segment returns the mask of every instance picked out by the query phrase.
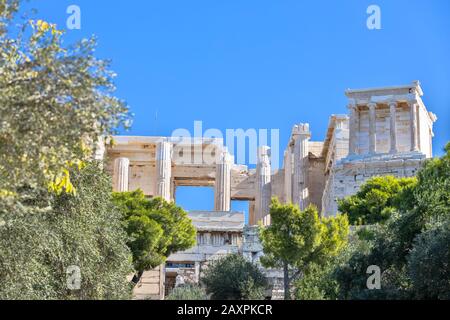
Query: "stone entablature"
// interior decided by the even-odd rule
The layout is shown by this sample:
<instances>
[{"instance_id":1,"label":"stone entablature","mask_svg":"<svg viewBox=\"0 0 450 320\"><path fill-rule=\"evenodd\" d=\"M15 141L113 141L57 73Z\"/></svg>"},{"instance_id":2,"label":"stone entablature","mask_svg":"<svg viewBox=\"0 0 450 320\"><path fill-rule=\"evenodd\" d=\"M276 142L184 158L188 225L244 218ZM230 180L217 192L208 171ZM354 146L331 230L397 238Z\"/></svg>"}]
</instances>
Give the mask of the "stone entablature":
<instances>
[{"instance_id":1,"label":"stone entablature","mask_svg":"<svg viewBox=\"0 0 450 320\"><path fill-rule=\"evenodd\" d=\"M175 201L176 188L182 186L209 186L215 188L214 205L215 211L230 211L232 200L249 201L250 220L253 225L261 221L268 224L268 210L272 194L272 184L277 195L283 196L278 172L272 172L270 160L270 147L259 147L258 168L249 170L247 166L234 163L234 158L223 145L222 139L191 139L179 141L175 138L159 137L137 137L119 136L113 138L114 144L106 150L107 168L112 174L114 191L120 192L131 191L141 188L146 196L152 197L159 196L169 201Z\"/></svg>"}]
</instances>

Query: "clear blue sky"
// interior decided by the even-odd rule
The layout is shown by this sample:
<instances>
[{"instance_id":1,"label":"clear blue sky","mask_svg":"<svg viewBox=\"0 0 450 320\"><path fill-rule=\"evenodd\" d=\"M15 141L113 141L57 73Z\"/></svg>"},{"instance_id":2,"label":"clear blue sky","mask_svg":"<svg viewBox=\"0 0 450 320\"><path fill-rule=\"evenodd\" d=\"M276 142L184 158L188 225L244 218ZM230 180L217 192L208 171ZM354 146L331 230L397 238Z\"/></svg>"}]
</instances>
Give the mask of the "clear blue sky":
<instances>
[{"instance_id":1,"label":"clear blue sky","mask_svg":"<svg viewBox=\"0 0 450 320\"><path fill-rule=\"evenodd\" d=\"M256 128L280 129L280 141L283 149L294 123L310 122L314 140L323 140L331 113L346 113L345 89L404 84L420 79L425 93L424 99L426 106L440 117L435 128L434 150L438 155L450 136L450 0L343 0L339 1L319 0L310 1L288 0L193 0L165 1L133 0L124 1L98 0L31 0L27 7L38 8L37 16L65 27L66 9L71 4L79 5L82 13L82 30L69 31L66 38L68 42L95 34L99 39L98 57L112 59L114 69L119 75L116 82L119 96L127 101L135 115L134 125L129 135L169 135L177 128L192 129L194 120L202 120L205 128ZM178 193L178 202L188 209L213 209L213 190L191 191L182 189ZM382 30L368 30L366 26L366 8L372 4L380 5L382 16ZM244 205L234 204L236 209L243 209Z\"/></svg>"}]
</instances>

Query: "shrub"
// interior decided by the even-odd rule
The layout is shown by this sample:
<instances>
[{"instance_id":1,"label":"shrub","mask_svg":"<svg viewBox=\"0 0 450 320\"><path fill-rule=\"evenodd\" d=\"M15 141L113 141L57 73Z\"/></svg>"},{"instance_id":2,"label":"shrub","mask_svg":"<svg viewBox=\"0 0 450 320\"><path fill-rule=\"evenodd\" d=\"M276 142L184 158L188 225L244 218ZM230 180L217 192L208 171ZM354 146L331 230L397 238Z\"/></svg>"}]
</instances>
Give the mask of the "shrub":
<instances>
[{"instance_id":1,"label":"shrub","mask_svg":"<svg viewBox=\"0 0 450 320\"><path fill-rule=\"evenodd\" d=\"M188 285L181 286L173 289L171 293L166 297L166 300L207 300L207 296L205 290L199 286L191 284L186 284Z\"/></svg>"},{"instance_id":2,"label":"shrub","mask_svg":"<svg viewBox=\"0 0 450 320\"><path fill-rule=\"evenodd\" d=\"M205 285L207 294L211 295L211 299L216 300L252 300L263 299L268 285L267 281L263 273L259 270L257 266L247 261L241 256L236 254L232 254L211 263L203 276L202 281Z\"/></svg>"}]
</instances>

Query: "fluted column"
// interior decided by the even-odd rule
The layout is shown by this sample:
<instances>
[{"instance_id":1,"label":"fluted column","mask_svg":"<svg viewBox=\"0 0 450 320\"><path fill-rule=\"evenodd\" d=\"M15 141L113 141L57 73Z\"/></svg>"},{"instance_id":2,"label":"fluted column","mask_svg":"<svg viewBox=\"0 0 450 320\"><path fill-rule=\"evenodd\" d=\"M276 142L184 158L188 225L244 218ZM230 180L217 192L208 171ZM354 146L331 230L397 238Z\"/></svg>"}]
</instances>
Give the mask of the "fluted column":
<instances>
[{"instance_id":1,"label":"fluted column","mask_svg":"<svg viewBox=\"0 0 450 320\"><path fill-rule=\"evenodd\" d=\"M411 151L419 151L418 136L418 120L417 113L418 105L416 101L411 101L409 102L410 110L410 121L411 141Z\"/></svg>"},{"instance_id":2,"label":"fluted column","mask_svg":"<svg viewBox=\"0 0 450 320\"><path fill-rule=\"evenodd\" d=\"M258 149L257 179L257 184L256 203L255 212L256 210L257 221L261 221L265 226L270 225L270 215L271 193L271 167L269 155L270 151L270 147L264 146Z\"/></svg>"},{"instance_id":3,"label":"fluted column","mask_svg":"<svg viewBox=\"0 0 450 320\"><path fill-rule=\"evenodd\" d=\"M287 150L285 151L284 160L284 187L285 203L289 203L292 202L292 151L291 146L288 146Z\"/></svg>"},{"instance_id":4,"label":"fluted column","mask_svg":"<svg viewBox=\"0 0 450 320\"><path fill-rule=\"evenodd\" d=\"M349 111L350 115L349 124L349 156L353 156L357 154L357 139L358 123L358 119L359 115L358 114L357 105L354 103L350 103L348 106Z\"/></svg>"},{"instance_id":5,"label":"fluted column","mask_svg":"<svg viewBox=\"0 0 450 320\"><path fill-rule=\"evenodd\" d=\"M113 185L114 191L119 192L127 192L129 189L129 170L130 162L128 158L120 157L122 158L117 158L114 163L113 181Z\"/></svg>"},{"instance_id":6,"label":"fluted column","mask_svg":"<svg viewBox=\"0 0 450 320\"><path fill-rule=\"evenodd\" d=\"M171 167L172 145L169 141L164 141L157 144L156 157L156 167L157 173L156 184L156 188L157 196L161 197L167 201L171 201Z\"/></svg>"},{"instance_id":7,"label":"fluted column","mask_svg":"<svg viewBox=\"0 0 450 320\"><path fill-rule=\"evenodd\" d=\"M216 165L215 195L215 211L231 211L231 172L233 161L233 157L225 150L220 153Z\"/></svg>"},{"instance_id":8,"label":"fluted column","mask_svg":"<svg viewBox=\"0 0 450 320\"><path fill-rule=\"evenodd\" d=\"M370 103L368 104L369 110L369 150L370 154L374 154L377 152L376 145L376 103Z\"/></svg>"},{"instance_id":9,"label":"fluted column","mask_svg":"<svg viewBox=\"0 0 450 320\"><path fill-rule=\"evenodd\" d=\"M394 154L398 152L397 145L397 137L396 116L397 102L393 101L389 102L390 112L390 154Z\"/></svg>"},{"instance_id":10,"label":"fluted column","mask_svg":"<svg viewBox=\"0 0 450 320\"><path fill-rule=\"evenodd\" d=\"M295 142L294 147L294 163L293 186L293 203L299 205L300 209L303 210L307 207L308 190L307 185L307 170L309 150L309 140L311 136L309 129L309 124L301 124L294 127L293 134Z\"/></svg>"}]
</instances>

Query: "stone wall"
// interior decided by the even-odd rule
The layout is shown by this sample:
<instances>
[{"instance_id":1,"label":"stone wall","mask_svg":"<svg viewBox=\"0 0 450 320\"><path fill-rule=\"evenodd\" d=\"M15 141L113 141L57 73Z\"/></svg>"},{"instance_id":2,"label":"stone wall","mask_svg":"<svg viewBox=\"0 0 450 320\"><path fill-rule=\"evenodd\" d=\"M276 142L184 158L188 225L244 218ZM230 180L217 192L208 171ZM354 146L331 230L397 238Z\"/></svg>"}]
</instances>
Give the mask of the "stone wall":
<instances>
[{"instance_id":1,"label":"stone wall","mask_svg":"<svg viewBox=\"0 0 450 320\"><path fill-rule=\"evenodd\" d=\"M323 199L323 216L334 216L338 211L338 206L337 199L341 199L355 194L366 181L371 178L377 176L411 177L415 176L425 159L425 155L418 153L409 153L393 155L382 155L365 158L350 160L343 160L332 168L325 189Z\"/></svg>"},{"instance_id":2,"label":"stone wall","mask_svg":"<svg viewBox=\"0 0 450 320\"><path fill-rule=\"evenodd\" d=\"M281 170L277 170L272 174L271 183L272 197L277 197L280 201L284 201L285 196L284 193L284 178L285 178L284 174L284 170L283 169Z\"/></svg>"},{"instance_id":3,"label":"stone wall","mask_svg":"<svg viewBox=\"0 0 450 320\"><path fill-rule=\"evenodd\" d=\"M137 300L164 300L164 281L165 275L164 268L165 267L161 266L153 270L144 272L140 280L133 290L133 298Z\"/></svg>"},{"instance_id":4,"label":"stone wall","mask_svg":"<svg viewBox=\"0 0 450 320\"><path fill-rule=\"evenodd\" d=\"M308 185L309 193L308 191L309 197L308 202L316 206L321 213L322 209L322 201L323 191L325 187L326 180L325 179L325 160L322 158L311 158L310 156L309 162L308 177L309 175L308 181L309 181Z\"/></svg>"}]
</instances>

